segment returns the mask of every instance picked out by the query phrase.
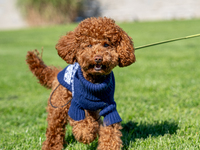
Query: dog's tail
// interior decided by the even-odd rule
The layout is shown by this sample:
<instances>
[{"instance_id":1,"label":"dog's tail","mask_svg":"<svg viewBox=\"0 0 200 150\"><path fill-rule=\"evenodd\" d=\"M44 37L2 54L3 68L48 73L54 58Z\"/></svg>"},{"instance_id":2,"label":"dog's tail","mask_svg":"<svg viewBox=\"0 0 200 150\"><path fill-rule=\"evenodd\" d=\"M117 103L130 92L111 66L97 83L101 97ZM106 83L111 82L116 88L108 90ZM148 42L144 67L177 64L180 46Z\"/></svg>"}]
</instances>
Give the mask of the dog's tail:
<instances>
[{"instance_id":1,"label":"dog's tail","mask_svg":"<svg viewBox=\"0 0 200 150\"><path fill-rule=\"evenodd\" d=\"M39 81L40 84L48 88L51 88L52 86L53 80L57 77L57 73L61 70L55 67L50 67L45 65L41 57L41 56L37 50L34 51L28 51L26 57L26 61L29 66L29 68L34 75L36 76Z\"/></svg>"}]
</instances>

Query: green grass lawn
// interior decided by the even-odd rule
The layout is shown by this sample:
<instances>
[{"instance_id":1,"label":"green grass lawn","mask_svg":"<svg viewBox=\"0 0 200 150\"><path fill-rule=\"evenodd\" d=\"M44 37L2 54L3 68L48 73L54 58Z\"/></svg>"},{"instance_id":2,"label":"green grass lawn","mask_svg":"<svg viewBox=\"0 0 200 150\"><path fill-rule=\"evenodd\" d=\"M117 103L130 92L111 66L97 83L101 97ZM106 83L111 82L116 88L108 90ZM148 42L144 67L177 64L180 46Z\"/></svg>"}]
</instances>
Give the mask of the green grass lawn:
<instances>
[{"instance_id":1,"label":"green grass lawn","mask_svg":"<svg viewBox=\"0 0 200 150\"><path fill-rule=\"evenodd\" d=\"M136 51L137 62L129 67L121 68L118 67L114 69L116 84L115 99L118 111L122 118L123 134L122 138L124 145L123 149L137 149L141 150L148 149L200 149L200 51L200 37L147 48ZM33 75L31 74L25 61L25 57L28 50L38 49L40 52L43 46L43 59L46 64L65 67L66 63L58 56L54 47L60 36L75 28L76 24L69 25L41 28L26 29L13 31L0 31L0 150L28 150L37 150L41 149L41 145L45 138L46 127L47 125L46 118L47 114L45 109L50 91L39 85ZM123 23L118 24L133 38L135 47L150 43L187 35L200 33L200 20L184 20L180 21L175 21ZM71 127L67 126L66 140L70 143L64 147L67 150L87 150L92 150L97 148L97 140L89 145L86 145L76 142L71 132Z\"/></svg>"}]
</instances>

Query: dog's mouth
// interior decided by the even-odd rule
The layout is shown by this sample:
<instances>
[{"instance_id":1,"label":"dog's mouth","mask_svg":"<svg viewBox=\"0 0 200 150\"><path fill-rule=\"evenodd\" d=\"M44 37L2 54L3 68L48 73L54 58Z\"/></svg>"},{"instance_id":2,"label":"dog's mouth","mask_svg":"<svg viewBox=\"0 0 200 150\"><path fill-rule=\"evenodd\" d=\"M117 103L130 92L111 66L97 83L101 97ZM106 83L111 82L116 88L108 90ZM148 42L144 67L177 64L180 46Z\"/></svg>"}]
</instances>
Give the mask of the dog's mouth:
<instances>
[{"instance_id":1,"label":"dog's mouth","mask_svg":"<svg viewBox=\"0 0 200 150\"><path fill-rule=\"evenodd\" d=\"M86 70L84 71L90 74L97 75L106 75L110 73L111 72L111 68L108 67L110 66L105 63L106 64L99 63L95 63L97 64L90 64L87 68L86 66L84 70Z\"/></svg>"},{"instance_id":2,"label":"dog's mouth","mask_svg":"<svg viewBox=\"0 0 200 150\"><path fill-rule=\"evenodd\" d=\"M103 67L103 65L99 64L95 64L94 67L95 71L101 71Z\"/></svg>"},{"instance_id":3,"label":"dog's mouth","mask_svg":"<svg viewBox=\"0 0 200 150\"><path fill-rule=\"evenodd\" d=\"M93 64L89 65L88 69L89 68L93 70L93 71L97 73L101 73L103 70L103 73L106 69L106 65L105 65L98 63L97 64Z\"/></svg>"}]
</instances>

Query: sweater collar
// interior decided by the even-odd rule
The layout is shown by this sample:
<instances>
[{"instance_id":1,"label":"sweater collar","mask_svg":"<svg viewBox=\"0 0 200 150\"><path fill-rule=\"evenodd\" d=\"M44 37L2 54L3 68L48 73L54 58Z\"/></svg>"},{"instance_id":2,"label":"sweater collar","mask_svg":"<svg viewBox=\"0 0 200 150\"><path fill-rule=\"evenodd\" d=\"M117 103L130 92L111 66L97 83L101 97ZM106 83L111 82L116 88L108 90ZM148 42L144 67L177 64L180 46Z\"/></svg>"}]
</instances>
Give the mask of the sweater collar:
<instances>
[{"instance_id":1,"label":"sweater collar","mask_svg":"<svg viewBox=\"0 0 200 150\"><path fill-rule=\"evenodd\" d=\"M107 77L102 83L96 84L90 82L85 79L81 70L80 65L77 72L78 77L82 87L82 91L83 89L84 93L88 93L89 95L91 94L102 99L103 98L107 98L109 96L114 95L114 90L115 86L113 72L110 73Z\"/></svg>"}]
</instances>

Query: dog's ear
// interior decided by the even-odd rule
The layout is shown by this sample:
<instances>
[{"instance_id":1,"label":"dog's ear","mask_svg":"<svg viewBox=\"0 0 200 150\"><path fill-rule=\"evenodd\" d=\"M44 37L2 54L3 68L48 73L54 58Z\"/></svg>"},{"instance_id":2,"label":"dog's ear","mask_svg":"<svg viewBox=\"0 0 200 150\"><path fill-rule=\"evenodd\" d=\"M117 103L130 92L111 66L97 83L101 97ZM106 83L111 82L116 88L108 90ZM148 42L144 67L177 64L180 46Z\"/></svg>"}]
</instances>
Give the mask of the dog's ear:
<instances>
[{"instance_id":1,"label":"dog's ear","mask_svg":"<svg viewBox=\"0 0 200 150\"><path fill-rule=\"evenodd\" d=\"M119 56L119 67L124 67L130 65L136 61L136 58L135 57L133 43L131 37L129 37L125 31L123 31L119 26L120 41L118 46L117 47L117 52Z\"/></svg>"},{"instance_id":2,"label":"dog's ear","mask_svg":"<svg viewBox=\"0 0 200 150\"><path fill-rule=\"evenodd\" d=\"M56 45L56 48L59 56L69 64L72 64L77 61L76 58L77 42L76 43L75 33L72 31L70 32L64 36L62 36Z\"/></svg>"}]
</instances>

